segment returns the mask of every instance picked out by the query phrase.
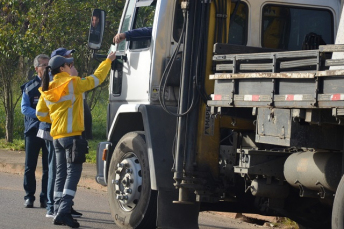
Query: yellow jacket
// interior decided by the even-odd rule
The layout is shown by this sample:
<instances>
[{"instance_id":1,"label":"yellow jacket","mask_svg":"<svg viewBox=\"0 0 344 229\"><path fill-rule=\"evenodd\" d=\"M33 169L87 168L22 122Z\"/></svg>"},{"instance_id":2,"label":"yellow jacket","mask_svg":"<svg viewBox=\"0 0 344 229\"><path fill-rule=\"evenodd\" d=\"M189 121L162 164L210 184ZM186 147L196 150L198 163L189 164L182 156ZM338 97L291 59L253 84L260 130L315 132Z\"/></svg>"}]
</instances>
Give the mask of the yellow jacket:
<instances>
[{"instance_id":1,"label":"yellow jacket","mask_svg":"<svg viewBox=\"0 0 344 229\"><path fill-rule=\"evenodd\" d=\"M55 75L53 79L49 84L49 89L43 92L41 86L39 89L41 96L36 108L36 114L38 119L43 122L52 123L50 135L55 139L71 136L81 135L82 131L84 131L84 120L83 97L82 93L92 89L96 87L104 81L111 67L111 59L107 59L101 63L93 75L82 78L75 76L70 76L67 72L62 72Z\"/></svg>"}]
</instances>

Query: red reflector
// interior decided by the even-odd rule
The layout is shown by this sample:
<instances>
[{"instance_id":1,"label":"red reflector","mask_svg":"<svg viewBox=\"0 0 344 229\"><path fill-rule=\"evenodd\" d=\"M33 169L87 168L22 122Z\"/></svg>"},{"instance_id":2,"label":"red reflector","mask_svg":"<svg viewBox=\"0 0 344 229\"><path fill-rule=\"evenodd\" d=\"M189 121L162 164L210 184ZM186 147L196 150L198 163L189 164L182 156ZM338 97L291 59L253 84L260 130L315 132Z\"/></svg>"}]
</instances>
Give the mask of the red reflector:
<instances>
[{"instance_id":1,"label":"red reflector","mask_svg":"<svg viewBox=\"0 0 344 229\"><path fill-rule=\"evenodd\" d=\"M258 95L252 95L252 101L259 101L260 96Z\"/></svg>"},{"instance_id":2,"label":"red reflector","mask_svg":"<svg viewBox=\"0 0 344 229\"><path fill-rule=\"evenodd\" d=\"M222 100L222 95L214 95L214 100Z\"/></svg>"},{"instance_id":3,"label":"red reflector","mask_svg":"<svg viewBox=\"0 0 344 229\"><path fill-rule=\"evenodd\" d=\"M289 101L293 101L294 99L294 95L286 95L286 99L284 100Z\"/></svg>"},{"instance_id":4,"label":"red reflector","mask_svg":"<svg viewBox=\"0 0 344 229\"><path fill-rule=\"evenodd\" d=\"M333 94L331 98L331 100L340 100L341 96L341 94Z\"/></svg>"}]
</instances>

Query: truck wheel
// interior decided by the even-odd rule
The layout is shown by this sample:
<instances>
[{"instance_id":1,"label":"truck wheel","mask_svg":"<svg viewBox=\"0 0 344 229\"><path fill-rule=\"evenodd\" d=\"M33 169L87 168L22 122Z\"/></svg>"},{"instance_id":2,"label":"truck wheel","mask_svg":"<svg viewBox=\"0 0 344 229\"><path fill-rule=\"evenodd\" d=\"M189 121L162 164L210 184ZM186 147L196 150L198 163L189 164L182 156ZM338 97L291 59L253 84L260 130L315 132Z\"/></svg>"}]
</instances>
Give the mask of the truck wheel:
<instances>
[{"instance_id":1,"label":"truck wheel","mask_svg":"<svg viewBox=\"0 0 344 229\"><path fill-rule=\"evenodd\" d=\"M112 156L109 169L108 184L108 191L110 207L112 216L116 224L122 228L156 228L157 202L157 192L152 190L151 191L149 164L144 132L130 132L122 137L115 149Z\"/></svg>"},{"instance_id":2,"label":"truck wheel","mask_svg":"<svg viewBox=\"0 0 344 229\"><path fill-rule=\"evenodd\" d=\"M335 195L333 207L332 212L332 229L343 229L344 227L344 177L343 175L339 184Z\"/></svg>"}]
</instances>

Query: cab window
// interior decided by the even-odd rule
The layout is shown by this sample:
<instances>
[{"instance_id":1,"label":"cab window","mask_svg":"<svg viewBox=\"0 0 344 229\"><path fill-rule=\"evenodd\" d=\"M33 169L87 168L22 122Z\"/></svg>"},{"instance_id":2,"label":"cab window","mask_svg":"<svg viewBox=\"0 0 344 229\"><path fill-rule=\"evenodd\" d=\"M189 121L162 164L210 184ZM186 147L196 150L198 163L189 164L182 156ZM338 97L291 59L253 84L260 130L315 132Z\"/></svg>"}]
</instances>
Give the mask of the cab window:
<instances>
[{"instance_id":1,"label":"cab window","mask_svg":"<svg viewBox=\"0 0 344 229\"><path fill-rule=\"evenodd\" d=\"M234 13L233 19L230 23L229 30L229 35L228 42L229 44L242 45L246 45L247 43L247 38L248 18L248 7L246 3L242 2L236 3L232 2L231 5L231 18ZM235 11L236 4L238 4L237 8Z\"/></svg>"},{"instance_id":2,"label":"cab window","mask_svg":"<svg viewBox=\"0 0 344 229\"><path fill-rule=\"evenodd\" d=\"M152 5L146 6L137 7L136 9L134 23L132 29L147 27L152 27L153 25L154 18L156 5L155 6L155 2L153 2ZM145 40L131 41L129 46L131 50L134 49L142 49L150 47L151 39L147 39L149 40Z\"/></svg>"},{"instance_id":3,"label":"cab window","mask_svg":"<svg viewBox=\"0 0 344 229\"><path fill-rule=\"evenodd\" d=\"M263 7L262 18L262 47L267 48L290 50L313 49L318 48L319 45L333 43L334 38L333 35L333 16L330 10L323 9L294 7L268 4ZM309 40L316 41L316 45L311 45L307 43Z\"/></svg>"}]
</instances>

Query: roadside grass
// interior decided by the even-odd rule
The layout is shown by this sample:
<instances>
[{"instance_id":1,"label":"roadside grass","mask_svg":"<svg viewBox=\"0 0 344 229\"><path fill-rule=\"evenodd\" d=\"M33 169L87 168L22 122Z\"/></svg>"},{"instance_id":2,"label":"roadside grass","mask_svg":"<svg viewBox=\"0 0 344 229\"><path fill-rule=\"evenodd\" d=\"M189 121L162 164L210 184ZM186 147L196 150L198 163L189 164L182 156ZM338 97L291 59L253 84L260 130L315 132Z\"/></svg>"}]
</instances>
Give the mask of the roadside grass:
<instances>
[{"instance_id":1,"label":"roadside grass","mask_svg":"<svg viewBox=\"0 0 344 229\"><path fill-rule=\"evenodd\" d=\"M89 140L88 139L89 147L89 153L86 157L87 162L92 163L96 163L96 153L98 145L99 142L106 141L106 128L107 112L108 96L108 92L107 90L103 90L97 103L95 107L91 110L92 116L92 131L93 139Z\"/></svg>"},{"instance_id":2,"label":"roadside grass","mask_svg":"<svg viewBox=\"0 0 344 229\"><path fill-rule=\"evenodd\" d=\"M284 217L279 217L277 223L272 223L274 227L285 229L299 229L299 227L297 223L288 218Z\"/></svg>"},{"instance_id":3,"label":"roadside grass","mask_svg":"<svg viewBox=\"0 0 344 229\"><path fill-rule=\"evenodd\" d=\"M14 139L13 143L7 143L5 139L0 139L0 148L8 150L17 151L25 151L25 144L23 139Z\"/></svg>"},{"instance_id":4,"label":"roadside grass","mask_svg":"<svg viewBox=\"0 0 344 229\"><path fill-rule=\"evenodd\" d=\"M97 139L92 139L94 140L88 140L89 146L89 154L86 154L86 162L95 164L96 162L96 154L98 143L101 142Z\"/></svg>"},{"instance_id":5,"label":"roadside grass","mask_svg":"<svg viewBox=\"0 0 344 229\"><path fill-rule=\"evenodd\" d=\"M6 134L5 130L6 116L1 114L0 119L0 148L16 151L21 151L25 150L24 136L23 131L24 133L24 117L21 113L20 106L20 102L16 107L14 113L14 124L13 139L14 137L13 143L7 143L5 139ZM3 106L0 107L0 113L5 115L5 111Z\"/></svg>"},{"instance_id":6,"label":"roadside grass","mask_svg":"<svg viewBox=\"0 0 344 229\"><path fill-rule=\"evenodd\" d=\"M14 111L14 123L13 138L16 139L24 139L24 133L23 135L24 129L24 117L21 113L20 102L16 107ZM0 106L0 114L4 114L2 115L0 115L0 139L5 139L6 133L6 120L5 111L3 106Z\"/></svg>"}]
</instances>

